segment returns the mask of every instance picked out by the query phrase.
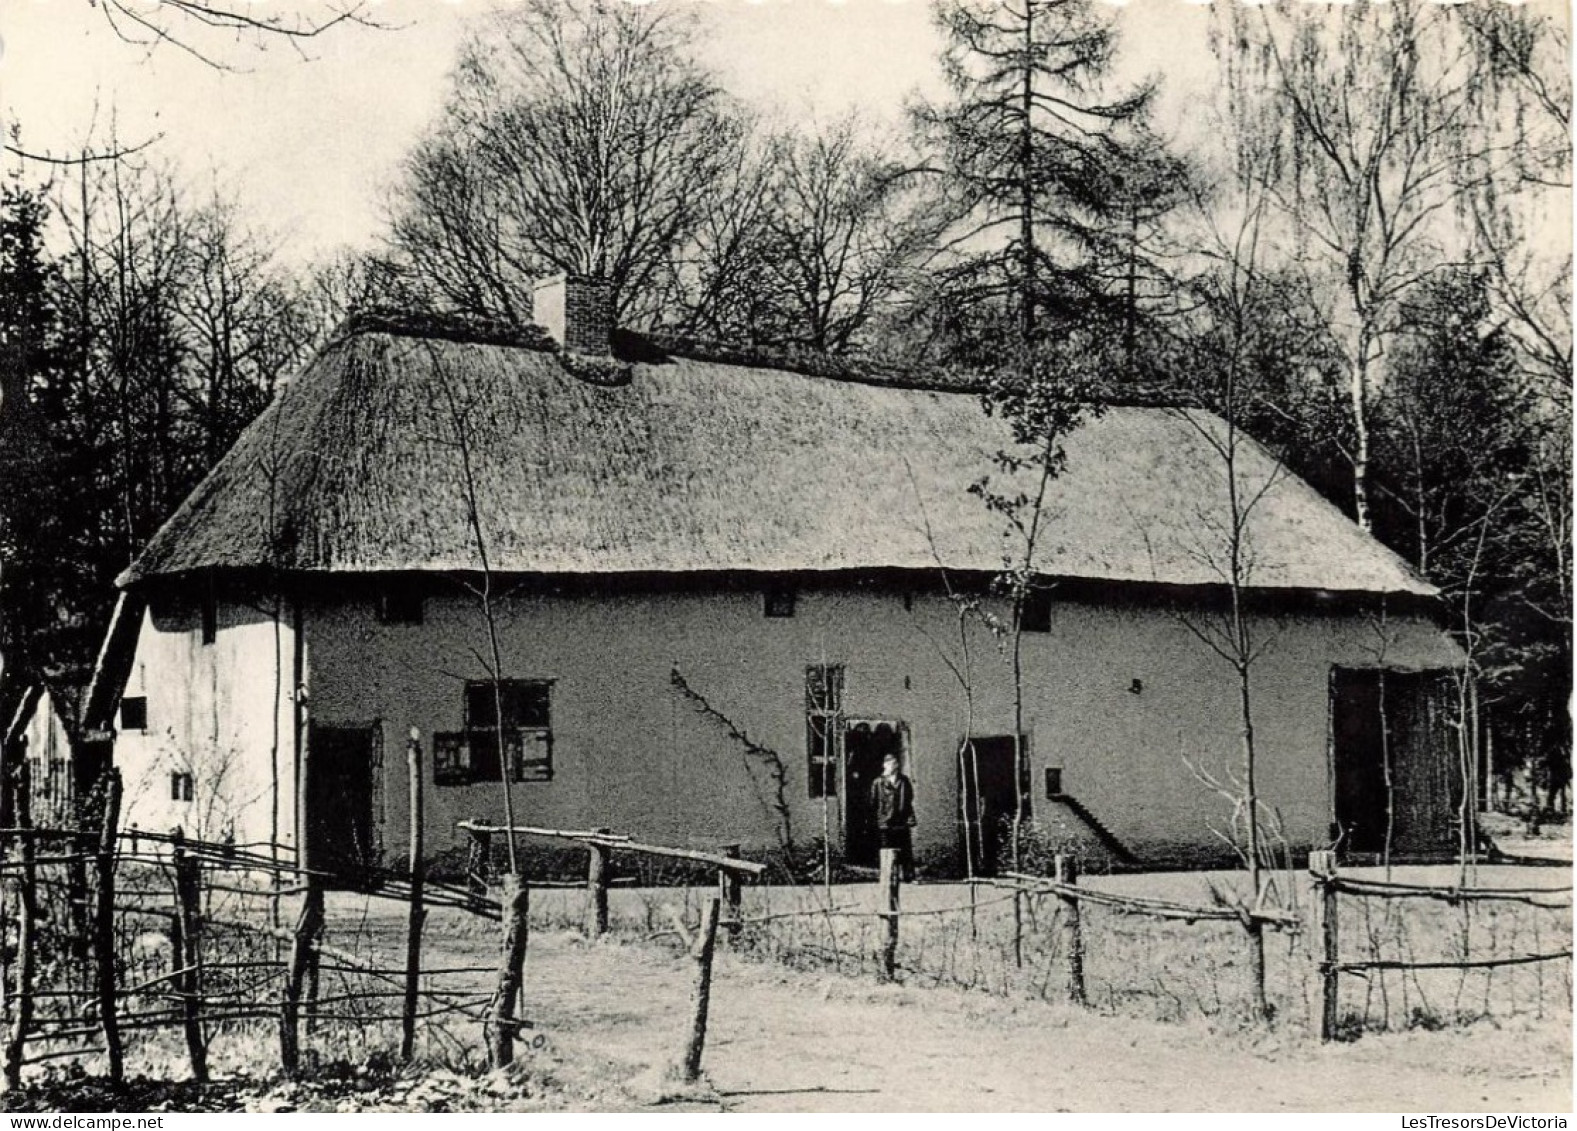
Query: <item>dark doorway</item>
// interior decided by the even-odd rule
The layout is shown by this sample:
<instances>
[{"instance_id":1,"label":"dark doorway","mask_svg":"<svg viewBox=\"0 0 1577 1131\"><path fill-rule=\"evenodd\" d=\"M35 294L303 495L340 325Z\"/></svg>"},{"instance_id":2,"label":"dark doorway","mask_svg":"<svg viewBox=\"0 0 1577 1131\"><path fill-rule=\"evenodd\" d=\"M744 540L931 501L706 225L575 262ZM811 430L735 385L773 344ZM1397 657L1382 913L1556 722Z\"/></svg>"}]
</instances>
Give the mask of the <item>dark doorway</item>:
<instances>
[{"instance_id":1,"label":"dark doorway","mask_svg":"<svg viewBox=\"0 0 1577 1131\"><path fill-rule=\"evenodd\" d=\"M1456 737L1456 678L1450 671L1401 672L1392 670L1335 668L1331 676L1331 720L1334 781L1334 836L1348 852L1381 855L1431 855L1450 851L1456 844L1463 784Z\"/></svg>"},{"instance_id":2,"label":"dark doorway","mask_svg":"<svg viewBox=\"0 0 1577 1131\"><path fill-rule=\"evenodd\" d=\"M845 732L845 861L856 866L875 867L878 862L878 841L871 799L871 786L881 774L883 761L888 753L896 754L903 763L904 745L901 724L885 722L859 722L850 724Z\"/></svg>"},{"instance_id":3,"label":"dark doorway","mask_svg":"<svg viewBox=\"0 0 1577 1131\"><path fill-rule=\"evenodd\" d=\"M306 812L305 833L308 866L337 873L349 884L358 884L367 868L375 863L372 838L373 768L376 732L373 728L311 726L304 799Z\"/></svg>"},{"instance_id":4,"label":"dark doorway","mask_svg":"<svg viewBox=\"0 0 1577 1131\"><path fill-rule=\"evenodd\" d=\"M76 748L72 772L72 784L76 818L88 824L89 818L85 810L87 800L91 798L112 761L112 742L100 740L86 740Z\"/></svg>"},{"instance_id":5,"label":"dark doorway","mask_svg":"<svg viewBox=\"0 0 1577 1131\"><path fill-rule=\"evenodd\" d=\"M1017 800L1015 788L1015 744L1012 736L991 736L968 739L961 754L959 769L960 793L962 799L961 854L967 861L971 856L975 875L996 875L1006 861L1010 830ZM1025 817L1030 816L1027 745L1019 768L1024 782Z\"/></svg>"}]
</instances>

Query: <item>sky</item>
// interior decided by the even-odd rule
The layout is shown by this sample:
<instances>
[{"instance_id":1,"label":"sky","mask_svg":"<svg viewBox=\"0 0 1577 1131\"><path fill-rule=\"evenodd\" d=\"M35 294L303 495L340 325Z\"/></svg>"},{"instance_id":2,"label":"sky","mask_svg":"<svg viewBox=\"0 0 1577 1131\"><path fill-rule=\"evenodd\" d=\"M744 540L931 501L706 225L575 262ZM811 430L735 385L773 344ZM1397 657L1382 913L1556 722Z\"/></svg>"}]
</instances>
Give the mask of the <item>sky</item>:
<instances>
[{"instance_id":1,"label":"sky","mask_svg":"<svg viewBox=\"0 0 1577 1131\"><path fill-rule=\"evenodd\" d=\"M307 58L278 40L267 45L203 41L233 69L219 71L166 44L153 50L123 41L90 0L6 0L0 7L0 112L7 130L19 123L24 148L58 155L78 150L91 135L104 142L112 125L124 145L159 137L152 150L177 163L192 184L214 184L239 199L244 213L271 234L284 255L302 262L374 241L381 227L384 200L404 154L438 109L457 44L469 23L508 0L374 0L373 16L389 30L342 26L306 45ZM938 38L924 0L656 0L698 6L707 30L703 51L728 90L781 120L835 117L851 107L897 122L906 96L939 89ZM1124 68L1136 75L1165 70L1168 105L1175 109L1210 81L1213 69L1204 38L1207 10L1180 0L1138 0L1122 14L1128 29ZM303 0L264 0L281 9Z\"/></svg>"},{"instance_id":2,"label":"sky","mask_svg":"<svg viewBox=\"0 0 1577 1131\"><path fill-rule=\"evenodd\" d=\"M389 30L342 26L307 44L305 59L287 44L205 43L233 69L221 72L165 44L154 50L124 42L90 0L5 0L0 7L0 112L7 130L20 123L24 148L60 154L77 150L92 134L102 142L112 123L124 145L159 137L152 150L177 163L192 184L213 183L239 200L244 213L271 235L283 254L301 262L374 241L382 225L384 200L404 154L437 112L457 44L469 23L508 0L373 0L372 15ZM652 0L698 7L707 30L703 51L727 89L779 119L832 118L855 106L877 119L899 119L906 96L940 89L936 58L940 43L924 0ZM1120 75L1161 78L1160 126L1185 143L1206 135L1216 76L1206 37L1210 9L1188 0L1133 0L1118 10L1123 32ZM307 8L322 0L259 0L266 9Z\"/></svg>"}]
</instances>

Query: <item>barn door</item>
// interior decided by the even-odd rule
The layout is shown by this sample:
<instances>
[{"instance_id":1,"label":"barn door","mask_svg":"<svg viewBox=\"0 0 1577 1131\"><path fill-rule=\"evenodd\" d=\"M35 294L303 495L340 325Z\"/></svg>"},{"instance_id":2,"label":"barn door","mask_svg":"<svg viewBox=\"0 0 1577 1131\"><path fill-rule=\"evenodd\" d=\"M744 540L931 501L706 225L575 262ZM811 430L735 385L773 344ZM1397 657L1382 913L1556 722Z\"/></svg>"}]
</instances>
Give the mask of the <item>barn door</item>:
<instances>
[{"instance_id":1,"label":"barn door","mask_svg":"<svg viewBox=\"0 0 1577 1131\"><path fill-rule=\"evenodd\" d=\"M375 862L373 818L373 771L377 729L370 727L338 727L311 725L304 799L307 862L310 867L334 872L354 886Z\"/></svg>"},{"instance_id":2,"label":"barn door","mask_svg":"<svg viewBox=\"0 0 1577 1131\"><path fill-rule=\"evenodd\" d=\"M1393 670L1335 668L1330 680L1335 833L1345 851L1366 854L1418 855L1448 852L1454 845L1463 786L1457 750L1455 674L1449 671L1402 672Z\"/></svg>"}]
</instances>

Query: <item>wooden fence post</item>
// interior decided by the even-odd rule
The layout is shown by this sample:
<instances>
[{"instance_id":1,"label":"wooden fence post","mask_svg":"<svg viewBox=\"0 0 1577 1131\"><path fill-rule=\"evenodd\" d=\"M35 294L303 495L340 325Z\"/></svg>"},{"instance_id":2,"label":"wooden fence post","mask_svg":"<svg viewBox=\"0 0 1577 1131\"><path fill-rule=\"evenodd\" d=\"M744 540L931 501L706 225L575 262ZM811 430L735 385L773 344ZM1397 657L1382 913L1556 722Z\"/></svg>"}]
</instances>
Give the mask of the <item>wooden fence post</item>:
<instances>
[{"instance_id":1,"label":"wooden fence post","mask_svg":"<svg viewBox=\"0 0 1577 1131\"><path fill-rule=\"evenodd\" d=\"M896 976L896 960L899 936L900 874L897 849L881 848L879 852L879 887L885 910L881 914L884 921L884 932L881 957L880 976L883 981L893 981Z\"/></svg>"},{"instance_id":2,"label":"wooden fence post","mask_svg":"<svg viewBox=\"0 0 1577 1131\"><path fill-rule=\"evenodd\" d=\"M176 987L181 999L184 1033L194 1080L205 1083L208 1079L206 1048L201 1023L201 905L199 864L185 852L182 829L176 828L172 855L175 885L176 905L171 931L172 962L177 964L183 972L177 980Z\"/></svg>"},{"instance_id":3,"label":"wooden fence post","mask_svg":"<svg viewBox=\"0 0 1577 1131\"><path fill-rule=\"evenodd\" d=\"M293 937L286 983L282 995L280 1025L281 1067L286 1074L293 1075L299 1070L300 1058L299 1035L300 1005L317 938L323 923L323 891L320 877L308 872L304 879L306 890Z\"/></svg>"},{"instance_id":4,"label":"wooden fence post","mask_svg":"<svg viewBox=\"0 0 1577 1131\"><path fill-rule=\"evenodd\" d=\"M407 748L409 802L409 872L410 894L402 1023L401 1060L411 1062L414 1054L421 971L421 938L426 913L423 904L425 869L423 857L424 783L418 730L412 727Z\"/></svg>"},{"instance_id":5,"label":"wooden fence post","mask_svg":"<svg viewBox=\"0 0 1577 1131\"><path fill-rule=\"evenodd\" d=\"M12 779L11 815L18 831L15 837L21 868L16 887L18 895L18 916L15 979L13 984L14 1010L5 1050L4 1078L8 1092L19 1088L27 1034L32 1025L34 1009L37 913L37 874L34 862L36 843L32 834L30 768L24 758L6 776Z\"/></svg>"},{"instance_id":6,"label":"wooden fence post","mask_svg":"<svg viewBox=\"0 0 1577 1131\"><path fill-rule=\"evenodd\" d=\"M1066 996L1071 1003L1082 1006L1087 1002L1083 960L1084 956L1080 902L1076 895L1058 892L1057 897L1060 903L1061 935L1066 961ZM1060 884L1075 888L1080 877L1077 856L1059 853L1054 856L1054 879Z\"/></svg>"},{"instance_id":7,"label":"wooden fence post","mask_svg":"<svg viewBox=\"0 0 1577 1131\"><path fill-rule=\"evenodd\" d=\"M606 933L609 923L608 893L610 850L603 845L591 844L589 850L587 885L587 904L584 926L585 937L595 940ZM596 832L605 833L612 831L605 828L598 828Z\"/></svg>"},{"instance_id":8,"label":"wooden fence post","mask_svg":"<svg viewBox=\"0 0 1577 1131\"><path fill-rule=\"evenodd\" d=\"M1023 965L1022 943L1023 937L1023 909L1024 893L1019 889L1015 889L1012 899L1013 933L1013 950L1015 966L1021 969Z\"/></svg>"},{"instance_id":9,"label":"wooden fence post","mask_svg":"<svg viewBox=\"0 0 1577 1131\"><path fill-rule=\"evenodd\" d=\"M470 842L467 866L467 888L474 900L478 901L486 897L490 886L492 849L490 833L469 830Z\"/></svg>"},{"instance_id":10,"label":"wooden fence post","mask_svg":"<svg viewBox=\"0 0 1577 1131\"><path fill-rule=\"evenodd\" d=\"M94 946L98 1002L111 1086L119 1090L124 1081L123 1049L116 1010L114 878L117 828L122 792L122 783L118 768L111 767L106 773L103 817L97 854L97 897L94 919Z\"/></svg>"},{"instance_id":11,"label":"wooden fence post","mask_svg":"<svg viewBox=\"0 0 1577 1131\"><path fill-rule=\"evenodd\" d=\"M0 742L0 861L8 861L12 855L10 848L19 838L12 831L16 823L12 801L14 787L11 750ZM0 945L0 1008L9 1012L13 970L7 959L6 948ZM5 925L5 888L2 876L0 879L0 929Z\"/></svg>"},{"instance_id":12,"label":"wooden fence post","mask_svg":"<svg viewBox=\"0 0 1577 1131\"><path fill-rule=\"evenodd\" d=\"M69 925L68 951L74 964L86 971L91 955L90 943L92 938L88 874L88 862L90 837L86 830L79 825L76 835L69 838L72 859L66 864L67 917Z\"/></svg>"},{"instance_id":13,"label":"wooden fence post","mask_svg":"<svg viewBox=\"0 0 1577 1131\"><path fill-rule=\"evenodd\" d=\"M738 873L728 869L719 869L719 884L720 896L727 910L727 932L731 939L740 933L742 913L742 885ZM728 858L737 860L740 856L740 845L730 844L723 847L722 854Z\"/></svg>"},{"instance_id":14,"label":"wooden fence post","mask_svg":"<svg viewBox=\"0 0 1577 1131\"><path fill-rule=\"evenodd\" d=\"M720 897L714 896L708 902L703 914L701 929L690 951L696 963L692 1003L692 1022L681 1064L681 1078L686 1083L693 1083L699 1079L706 1036L713 963L721 901Z\"/></svg>"},{"instance_id":15,"label":"wooden fence post","mask_svg":"<svg viewBox=\"0 0 1577 1131\"><path fill-rule=\"evenodd\" d=\"M1264 936L1264 922L1255 917L1252 910L1245 920L1245 930L1249 946L1249 971L1251 1002L1254 1020L1262 1024L1272 1019L1272 1010L1267 997L1266 984L1267 979Z\"/></svg>"},{"instance_id":16,"label":"wooden fence post","mask_svg":"<svg viewBox=\"0 0 1577 1131\"><path fill-rule=\"evenodd\" d=\"M1339 932L1337 876L1338 872L1335 852L1317 851L1309 853L1309 869L1317 888L1315 905L1321 951L1318 966L1321 988L1320 1040L1329 1041L1335 1037L1338 1023L1339 993Z\"/></svg>"},{"instance_id":17,"label":"wooden fence post","mask_svg":"<svg viewBox=\"0 0 1577 1131\"><path fill-rule=\"evenodd\" d=\"M492 1016L493 1042L492 1056L494 1068L506 1067L513 1061L514 1031L518 1023L515 1013L523 983L528 941L529 888L524 877L511 872L505 879L502 892L502 918L504 930Z\"/></svg>"}]
</instances>

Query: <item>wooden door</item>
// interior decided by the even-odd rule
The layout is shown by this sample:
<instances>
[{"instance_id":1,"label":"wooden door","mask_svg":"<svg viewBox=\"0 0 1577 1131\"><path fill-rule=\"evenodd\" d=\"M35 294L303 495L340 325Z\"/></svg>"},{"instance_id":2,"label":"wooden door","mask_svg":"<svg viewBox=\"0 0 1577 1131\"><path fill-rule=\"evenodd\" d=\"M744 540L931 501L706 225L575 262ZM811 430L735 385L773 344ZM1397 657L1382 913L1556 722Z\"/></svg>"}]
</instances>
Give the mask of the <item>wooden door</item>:
<instances>
[{"instance_id":1,"label":"wooden door","mask_svg":"<svg viewBox=\"0 0 1577 1131\"><path fill-rule=\"evenodd\" d=\"M310 732L304 800L307 865L340 874L348 884L357 884L365 870L375 863L372 807L375 730L368 727L333 727L313 725Z\"/></svg>"},{"instance_id":2,"label":"wooden door","mask_svg":"<svg viewBox=\"0 0 1577 1131\"><path fill-rule=\"evenodd\" d=\"M1405 672L1392 670L1336 668L1331 675L1331 729L1334 784L1334 832L1343 850L1365 854L1433 855L1451 850L1464 786L1456 740L1455 675L1448 671Z\"/></svg>"},{"instance_id":3,"label":"wooden door","mask_svg":"<svg viewBox=\"0 0 1577 1131\"><path fill-rule=\"evenodd\" d=\"M1012 735L971 738L964 749L959 768L963 815L961 854L972 857L975 875L996 875L1006 863L1011 824L1017 803L1015 787L1015 745ZM1023 771L1028 774L1027 748L1022 755ZM1026 816L1029 797L1026 789Z\"/></svg>"}]
</instances>

